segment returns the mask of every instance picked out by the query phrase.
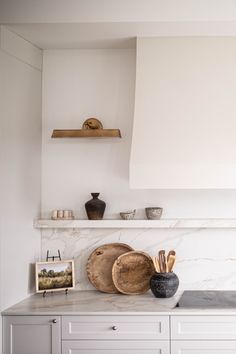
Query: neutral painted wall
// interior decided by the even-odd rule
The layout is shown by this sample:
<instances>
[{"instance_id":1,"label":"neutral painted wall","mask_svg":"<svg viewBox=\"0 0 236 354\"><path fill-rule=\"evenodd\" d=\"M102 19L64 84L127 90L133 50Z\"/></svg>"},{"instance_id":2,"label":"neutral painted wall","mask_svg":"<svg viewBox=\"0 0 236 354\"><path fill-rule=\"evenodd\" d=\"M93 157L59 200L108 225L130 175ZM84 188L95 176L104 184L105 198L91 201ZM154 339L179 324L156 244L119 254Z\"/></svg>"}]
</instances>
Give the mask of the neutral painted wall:
<instances>
[{"instance_id":1,"label":"neutral painted wall","mask_svg":"<svg viewBox=\"0 0 236 354\"><path fill-rule=\"evenodd\" d=\"M95 191L101 192L101 198L107 202L107 207L105 217L109 218L118 217L118 212L138 207L137 217L144 217L143 208L150 205L162 206L164 210L163 217L236 217L236 190L130 190L129 185L129 164L133 116L135 73L135 52L131 50L86 50L54 51L45 51L44 56L43 81L43 150L42 195L42 217L49 217L51 209L68 208L74 209L76 217L85 218L84 204L90 197L89 193ZM50 138L53 128L80 128L84 120L91 116L99 117L106 128L121 128L122 139L95 140L91 139L60 139L56 140ZM150 129L149 123L150 119L147 115L143 124L143 131Z\"/></svg>"},{"instance_id":2,"label":"neutral painted wall","mask_svg":"<svg viewBox=\"0 0 236 354\"><path fill-rule=\"evenodd\" d=\"M33 272L32 264L40 258L40 233L33 229L33 219L38 216L40 211L41 143L41 72L38 66L41 55L41 51L1 27L0 69L0 169L1 173L0 178L1 211L0 230L0 284L0 311L19 301L34 291ZM37 60L35 61L35 51L37 51Z\"/></svg>"},{"instance_id":3,"label":"neutral painted wall","mask_svg":"<svg viewBox=\"0 0 236 354\"><path fill-rule=\"evenodd\" d=\"M108 213L116 212L127 207L126 199L131 197L132 201L134 193L129 196L128 178L127 174L128 168L133 111L135 66L135 52L130 50L66 50L64 51L45 51L43 69L43 144L42 187L42 212L44 217L49 216L52 209L69 208L73 209L79 217L85 217L84 210L84 204L90 197L90 193L96 191L101 192L101 198L107 201ZM122 139L116 138L100 139L51 139L52 129L80 129L84 121L87 117L97 117L102 121L104 128L121 128Z\"/></svg>"},{"instance_id":4,"label":"neutral painted wall","mask_svg":"<svg viewBox=\"0 0 236 354\"><path fill-rule=\"evenodd\" d=\"M0 23L32 23L36 22L41 23L53 23L102 22L165 21L169 22L176 21L235 21L236 5L234 1L230 0L214 0L214 3L210 0L153 0L123 0L119 1L115 0L67 0L66 2L62 0L43 0L39 1L25 0L0 0Z\"/></svg>"}]
</instances>

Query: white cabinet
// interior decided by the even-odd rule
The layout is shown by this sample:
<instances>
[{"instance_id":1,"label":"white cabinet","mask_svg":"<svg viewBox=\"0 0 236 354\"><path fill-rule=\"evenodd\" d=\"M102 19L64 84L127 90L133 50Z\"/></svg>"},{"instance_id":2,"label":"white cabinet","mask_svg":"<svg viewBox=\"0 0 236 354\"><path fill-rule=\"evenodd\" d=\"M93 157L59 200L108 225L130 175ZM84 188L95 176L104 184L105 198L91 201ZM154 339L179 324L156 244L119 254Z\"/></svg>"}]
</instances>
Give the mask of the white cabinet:
<instances>
[{"instance_id":1,"label":"white cabinet","mask_svg":"<svg viewBox=\"0 0 236 354\"><path fill-rule=\"evenodd\" d=\"M190 315L188 316L171 316L171 354L236 354L236 316L217 316L211 315L206 316Z\"/></svg>"},{"instance_id":2,"label":"white cabinet","mask_svg":"<svg viewBox=\"0 0 236 354\"><path fill-rule=\"evenodd\" d=\"M172 341L171 344L171 354L235 354L236 352L236 341Z\"/></svg>"},{"instance_id":3,"label":"white cabinet","mask_svg":"<svg viewBox=\"0 0 236 354\"><path fill-rule=\"evenodd\" d=\"M59 316L54 317L42 316L4 316L4 354L61 354L62 347L62 354L136 354L170 354L170 341L169 316L141 315L99 315L63 316L61 322Z\"/></svg>"},{"instance_id":4,"label":"white cabinet","mask_svg":"<svg viewBox=\"0 0 236 354\"><path fill-rule=\"evenodd\" d=\"M137 315L118 314L114 315L112 313L104 314L94 314L62 316L3 316L3 325L4 343L3 354L217 354L236 354L236 316L196 315L175 315L171 316L165 315L160 316L151 314Z\"/></svg>"},{"instance_id":5,"label":"white cabinet","mask_svg":"<svg viewBox=\"0 0 236 354\"><path fill-rule=\"evenodd\" d=\"M169 316L137 315L88 315L86 316L63 316L62 321L62 354L98 354L100 353L115 354L170 354L169 331Z\"/></svg>"},{"instance_id":6,"label":"white cabinet","mask_svg":"<svg viewBox=\"0 0 236 354\"><path fill-rule=\"evenodd\" d=\"M145 315L141 316L137 315L130 316L124 315L98 315L94 316L63 316L62 321L62 339L65 340L136 340L169 340L169 316L161 316Z\"/></svg>"},{"instance_id":7,"label":"white cabinet","mask_svg":"<svg viewBox=\"0 0 236 354\"><path fill-rule=\"evenodd\" d=\"M210 316L200 316L196 315L192 316L171 316L171 339L178 340L236 340L236 316L216 316L212 315Z\"/></svg>"},{"instance_id":8,"label":"white cabinet","mask_svg":"<svg viewBox=\"0 0 236 354\"><path fill-rule=\"evenodd\" d=\"M61 354L61 335L60 316L3 316L3 354Z\"/></svg>"},{"instance_id":9,"label":"white cabinet","mask_svg":"<svg viewBox=\"0 0 236 354\"><path fill-rule=\"evenodd\" d=\"M169 341L62 341L62 354L116 354L170 354L170 348Z\"/></svg>"}]
</instances>

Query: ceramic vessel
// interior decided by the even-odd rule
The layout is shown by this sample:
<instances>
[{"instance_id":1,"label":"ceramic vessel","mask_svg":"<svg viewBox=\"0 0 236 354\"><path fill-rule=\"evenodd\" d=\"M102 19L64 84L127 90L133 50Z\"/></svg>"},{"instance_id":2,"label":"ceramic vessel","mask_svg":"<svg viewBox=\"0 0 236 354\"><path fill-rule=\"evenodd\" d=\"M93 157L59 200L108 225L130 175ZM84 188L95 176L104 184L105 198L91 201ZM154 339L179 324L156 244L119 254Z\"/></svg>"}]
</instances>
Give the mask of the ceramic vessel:
<instances>
[{"instance_id":1,"label":"ceramic vessel","mask_svg":"<svg viewBox=\"0 0 236 354\"><path fill-rule=\"evenodd\" d=\"M145 210L147 218L148 219L152 220L156 220L160 219L162 214L163 208L157 207L148 207L146 208L145 209Z\"/></svg>"},{"instance_id":2,"label":"ceramic vessel","mask_svg":"<svg viewBox=\"0 0 236 354\"><path fill-rule=\"evenodd\" d=\"M132 210L134 211L126 212L120 212L120 215L122 219L126 220L130 220L134 219L134 218L136 211L137 210Z\"/></svg>"},{"instance_id":3,"label":"ceramic vessel","mask_svg":"<svg viewBox=\"0 0 236 354\"><path fill-rule=\"evenodd\" d=\"M150 280L150 286L151 290L155 297L160 298L168 298L173 296L176 292L178 288L179 284L179 280L177 276L174 272L164 273L159 273L155 272L152 276Z\"/></svg>"},{"instance_id":4,"label":"ceramic vessel","mask_svg":"<svg viewBox=\"0 0 236 354\"><path fill-rule=\"evenodd\" d=\"M93 197L92 199L85 203L85 207L87 214L89 220L98 220L103 219L104 212L106 207L106 203L98 198L98 197L100 193L91 193L92 197Z\"/></svg>"}]
</instances>

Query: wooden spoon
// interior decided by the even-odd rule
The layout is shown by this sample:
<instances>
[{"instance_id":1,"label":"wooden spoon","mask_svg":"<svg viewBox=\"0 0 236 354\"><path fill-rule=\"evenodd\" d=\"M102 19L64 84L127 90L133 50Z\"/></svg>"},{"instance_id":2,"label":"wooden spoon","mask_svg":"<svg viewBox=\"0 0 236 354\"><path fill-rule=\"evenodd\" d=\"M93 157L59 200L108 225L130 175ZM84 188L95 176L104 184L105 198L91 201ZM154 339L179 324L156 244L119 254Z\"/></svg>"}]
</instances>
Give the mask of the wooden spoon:
<instances>
[{"instance_id":1,"label":"wooden spoon","mask_svg":"<svg viewBox=\"0 0 236 354\"><path fill-rule=\"evenodd\" d=\"M157 271L158 272L160 273L160 267L157 255L155 258L155 260Z\"/></svg>"},{"instance_id":2,"label":"wooden spoon","mask_svg":"<svg viewBox=\"0 0 236 354\"><path fill-rule=\"evenodd\" d=\"M174 250L170 250L167 257L167 262L168 262L171 255L176 256L176 252Z\"/></svg>"},{"instance_id":3,"label":"wooden spoon","mask_svg":"<svg viewBox=\"0 0 236 354\"><path fill-rule=\"evenodd\" d=\"M168 265L168 270L170 273L173 269L176 259L175 255L171 255L169 256Z\"/></svg>"},{"instance_id":4,"label":"wooden spoon","mask_svg":"<svg viewBox=\"0 0 236 354\"><path fill-rule=\"evenodd\" d=\"M165 250L160 250L159 253L159 259L160 271L161 273L165 273L166 271L166 263Z\"/></svg>"},{"instance_id":5,"label":"wooden spoon","mask_svg":"<svg viewBox=\"0 0 236 354\"><path fill-rule=\"evenodd\" d=\"M163 258L163 266L164 272L168 272L168 267L167 260L165 255L165 251L162 256Z\"/></svg>"},{"instance_id":6,"label":"wooden spoon","mask_svg":"<svg viewBox=\"0 0 236 354\"><path fill-rule=\"evenodd\" d=\"M154 257L152 258L153 262L156 272L160 273L160 269L158 259L158 257Z\"/></svg>"},{"instance_id":7,"label":"wooden spoon","mask_svg":"<svg viewBox=\"0 0 236 354\"><path fill-rule=\"evenodd\" d=\"M152 257L152 259L154 266L155 270L156 270L156 266L155 257Z\"/></svg>"}]
</instances>

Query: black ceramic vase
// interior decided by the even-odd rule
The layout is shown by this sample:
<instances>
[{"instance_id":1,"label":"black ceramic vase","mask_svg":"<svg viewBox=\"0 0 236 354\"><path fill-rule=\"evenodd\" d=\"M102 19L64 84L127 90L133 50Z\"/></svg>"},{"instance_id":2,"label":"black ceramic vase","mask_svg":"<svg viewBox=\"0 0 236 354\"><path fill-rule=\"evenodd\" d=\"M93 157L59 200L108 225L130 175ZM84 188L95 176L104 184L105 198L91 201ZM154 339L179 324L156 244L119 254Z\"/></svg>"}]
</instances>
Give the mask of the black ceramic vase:
<instances>
[{"instance_id":1,"label":"black ceramic vase","mask_svg":"<svg viewBox=\"0 0 236 354\"><path fill-rule=\"evenodd\" d=\"M85 207L87 214L89 220L99 220L103 218L104 213L106 205L106 203L98 198L98 197L100 193L91 193L91 194L93 198L87 202L85 203Z\"/></svg>"},{"instance_id":2,"label":"black ceramic vase","mask_svg":"<svg viewBox=\"0 0 236 354\"><path fill-rule=\"evenodd\" d=\"M155 272L152 276L150 280L150 286L151 290L155 297L160 298L168 298L173 296L176 292L178 288L179 284L179 280L176 274L172 272L166 273L159 273Z\"/></svg>"}]
</instances>

